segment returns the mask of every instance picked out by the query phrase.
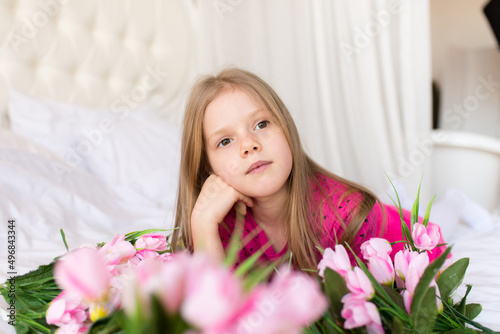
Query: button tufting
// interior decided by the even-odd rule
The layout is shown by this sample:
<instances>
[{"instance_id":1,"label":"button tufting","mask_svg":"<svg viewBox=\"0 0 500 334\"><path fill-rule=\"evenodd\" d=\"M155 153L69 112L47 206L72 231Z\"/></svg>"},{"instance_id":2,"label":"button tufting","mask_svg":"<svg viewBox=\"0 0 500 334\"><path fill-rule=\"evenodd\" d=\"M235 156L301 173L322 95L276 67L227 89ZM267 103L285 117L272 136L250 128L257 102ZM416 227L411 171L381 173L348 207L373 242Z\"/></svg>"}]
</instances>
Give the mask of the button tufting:
<instances>
[{"instance_id":1,"label":"button tufting","mask_svg":"<svg viewBox=\"0 0 500 334\"><path fill-rule=\"evenodd\" d=\"M0 32L15 33L20 38L8 45L10 52L0 52L0 67L3 71L1 79L10 82L21 90L30 91L33 87L37 87L37 93L48 92L56 99L65 100L74 93L75 101L97 103L101 96L112 94L116 97L119 91L136 104L148 99L153 99L153 104L165 106L173 100L171 89L162 85L164 66L155 67L157 63L167 66L173 63L183 67L190 62L184 59L187 52L184 43L179 44L180 39L165 37L177 34L174 32L190 30L185 25L186 20L170 19L183 12L179 10L166 11L166 6L170 9L178 9L174 2L156 7L157 15L165 20L156 20L151 8L143 8L144 4L136 3L138 9L127 12L127 5L117 7L113 3L88 1L48 0L0 0L0 8L4 9L9 18L11 25L6 24L1 27ZM166 22L180 22L181 26L170 27ZM0 101L0 118L5 105L5 101ZM182 79L179 74L175 81L182 83ZM46 15L51 20L47 22L43 21ZM160 5L164 0L154 0ZM187 72L180 69L175 73ZM157 81L155 75L161 78Z\"/></svg>"}]
</instances>

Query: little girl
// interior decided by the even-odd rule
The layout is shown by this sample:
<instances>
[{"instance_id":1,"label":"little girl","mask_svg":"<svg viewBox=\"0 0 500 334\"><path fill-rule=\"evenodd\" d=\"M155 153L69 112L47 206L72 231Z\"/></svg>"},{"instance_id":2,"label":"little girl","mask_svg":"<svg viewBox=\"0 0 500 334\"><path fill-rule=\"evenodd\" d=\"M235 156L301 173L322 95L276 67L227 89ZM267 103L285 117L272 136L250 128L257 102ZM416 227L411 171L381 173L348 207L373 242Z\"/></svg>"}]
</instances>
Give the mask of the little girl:
<instances>
[{"instance_id":1,"label":"little girl","mask_svg":"<svg viewBox=\"0 0 500 334\"><path fill-rule=\"evenodd\" d=\"M183 128L179 187L175 227L172 243L176 246L181 236L184 246L193 251L203 251L221 262L225 256L225 250L235 229L236 215L245 215L242 234L243 245L238 260L242 261L263 248L262 260L274 261L291 257L295 268L315 270L321 257L318 248L334 247L336 243L348 243L359 256L361 243L375 236L383 237L392 242L402 240L400 217L395 207L383 205L368 189L340 177L324 169L307 156L302 146L293 119L284 104L271 87L256 75L240 69L225 69L216 76L204 77L195 84L187 102ZM393 254L403 246L399 243L395 245ZM409 222L409 212L405 212L405 221ZM433 257L437 256L442 251L435 251Z\"/></svg>"}]
</instances>

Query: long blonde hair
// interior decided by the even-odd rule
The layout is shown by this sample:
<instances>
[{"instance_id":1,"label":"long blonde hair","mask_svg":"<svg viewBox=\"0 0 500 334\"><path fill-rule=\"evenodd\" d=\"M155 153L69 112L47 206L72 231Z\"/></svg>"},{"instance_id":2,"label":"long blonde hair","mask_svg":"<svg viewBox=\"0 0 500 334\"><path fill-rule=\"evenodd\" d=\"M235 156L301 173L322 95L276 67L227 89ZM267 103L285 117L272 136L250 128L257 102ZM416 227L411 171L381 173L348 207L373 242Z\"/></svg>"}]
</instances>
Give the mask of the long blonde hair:
<instances>
[{"instance_id":1,"label":"long blonde hair","mask_svg":"<svg viewBox=\"0 0 500 334\"><path fill-rule=\"evenodd\" d=\"M324 169L307 156L303 148L294 122L287 108L272 88L258 76L242 69L233 68L224 70L215 76L206 76L199 79L193 87L187 102L184 118L182 140L180 174L175 223L176 228L172 237L172 245L178 245L181 237L184 246L193 251L193 243L190 223L192 212L203 185L209 174L210 168L203 141L203 116L208 104L221 94L229 89L239 88L255 96L271 113L283 131L292 152L293 166L288 181L290 195L285 207L288 225L288 250L293 253L292 261L297 269L317 269L317 247L322 234L320 220L318 224L310 223L320 218L320 214L313 217L312 212L321 212L321 203L316 203L317 208L310 208L314 203L312 197L311 184L315 185L329 202L329 198L317 178L318 174L340 181L348 187L347 193L360 192L363 198L353 213L349 222L342 222L344 231L337 242L342 243L347 242L351 245L363 222L377 200L374 194L362 186L344 179ZM335 213L337 207L328 202Z\"/></svg>"}]
</instances>

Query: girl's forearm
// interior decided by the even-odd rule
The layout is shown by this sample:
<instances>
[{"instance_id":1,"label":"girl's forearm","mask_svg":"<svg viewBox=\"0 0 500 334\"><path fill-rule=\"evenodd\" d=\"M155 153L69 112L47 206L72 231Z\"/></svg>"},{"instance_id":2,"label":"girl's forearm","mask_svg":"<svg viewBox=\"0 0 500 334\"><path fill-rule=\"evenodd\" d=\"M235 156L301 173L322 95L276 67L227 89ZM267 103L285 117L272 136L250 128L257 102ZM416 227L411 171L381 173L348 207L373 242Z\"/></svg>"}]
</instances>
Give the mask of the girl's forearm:
<instances>
[{"instance_id":1,"label":"girl's forearm","mask_svg":"<svg viewBox=\"0 0 500 334\"><path fill-rule=\"evenodd\" d=\"M220 262L224 261L225 257L225 253L224 248L219 235L218 230L212 231L206 231L194 228L192 224L194 252L203 252L216 261Z\"/></svg>"}]
</instances>

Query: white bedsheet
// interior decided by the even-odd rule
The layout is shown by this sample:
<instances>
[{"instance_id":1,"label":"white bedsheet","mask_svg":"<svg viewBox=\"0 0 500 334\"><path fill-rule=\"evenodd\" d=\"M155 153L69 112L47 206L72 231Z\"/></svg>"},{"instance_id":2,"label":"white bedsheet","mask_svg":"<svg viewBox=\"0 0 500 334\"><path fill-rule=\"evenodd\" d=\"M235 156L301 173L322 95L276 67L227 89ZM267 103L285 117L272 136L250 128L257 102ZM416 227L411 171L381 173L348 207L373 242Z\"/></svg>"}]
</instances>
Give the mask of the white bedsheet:
<instances>
[{"instance_id":1,"label":"white bedsheet","mask_svg":"<svg viewBox=\"0 0 500 334\"><path fill-rule=\"evenodd\" d=\"M468 298L468 302L481 303L483 308L482 313L474 320L495 331L500 331L500 265L500 216L494 217L495 227L493 231L487 232L481 232L475 231L465 224L457 224L453 239L449 241L453 246L452 252L455 259L466 257L470 258L470 263L464 279L464 284L457 292L460 296L464 295L466 283L473 286Z\"/></svg>"},{"instance_id":2,"label":"white bedsheet","mask_svg":"<svg viewBox=\"0 0 500 334\"><path fill-rule=\"evenodd\" d=\"M162 207L136 190L121 186L106 185L97 178L81 169L75 168L61 176L54 167L54 162L62 162L49 151L17 135L3 131L0 134L0 216L2 220L0 231L1 244L5 245L8 221L14 218L16 227L16 273L22 274L42 264L48 263L55 257L63 254L65 250L59 230L64 230L70 248L75 248L84 243L94 243L108 241L116 234L149 228L172 228L173 207L170 202ZM7 271L7 252L5 246L0 253L0 280L5 280ZM171 190L174 194L176 189Z\"/></svg>"},{"instance_id":3,"label":"white bedsheet","mask_svg":"<svg viewBox=\"0 0 500 334\"><path fill-rule=\"evenodd\" d=\"M157 199L146 196L139 189L120 185L105 184L98 178L79 168L72 168L70 172L62 174L57 172L54 163L65 163L52 152L26 138L6 130L0 130L0 219L4 220L0 223L0 281L4 282L9 276L7 245L8 220L15 219L15 272L19 275L29 272L42 264L48 264L56 257L66 252L59 230L63 228L70 249L76 248L85 243L96 243L111 240L114 235L150 228L173 228L173 201L162 201L160 206ZM14 329L3 320L0 320L0 333L14 333ZM176 186L170 188L165 190L165 194L162 198L175 198ZM5 301L0 297L0 308L6 308Z\"/></svg>"}]
</instances>

